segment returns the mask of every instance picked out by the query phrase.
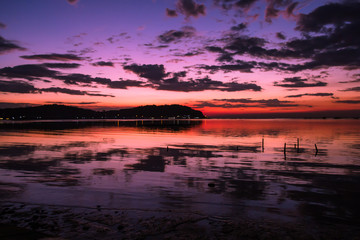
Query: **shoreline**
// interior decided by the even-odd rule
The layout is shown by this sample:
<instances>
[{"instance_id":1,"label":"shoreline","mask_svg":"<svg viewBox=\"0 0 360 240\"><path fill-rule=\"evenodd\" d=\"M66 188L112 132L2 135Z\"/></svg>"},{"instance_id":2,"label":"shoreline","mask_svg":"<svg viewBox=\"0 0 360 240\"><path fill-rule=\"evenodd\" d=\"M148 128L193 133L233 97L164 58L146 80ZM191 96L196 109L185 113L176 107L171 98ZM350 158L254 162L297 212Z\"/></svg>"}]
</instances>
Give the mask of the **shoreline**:
<instances>
[{"instance_id":1,"label":"shoreline","mask_svg":"<svg viewBox=\"0 0 360 240\"><path fill-rule=\"evenodd\" d=\"M291 222L269 219L255 219L240 215L238 219L216 216L212 216L197 212L189 212L172 210L128 209L109 209L98 206L93 208L85 207L71 207L51 205L18 203L4 201L0 203L0 233L1 239L23 239L25 238L14 238L10 236L28 236L25 239L151 239L265 239L292 239L296 240L325 239L333 240L342 239L359 239L360 233L360 228L352 225L341 224L317 223L313 220Z\"/></svg>"}]
</instances>

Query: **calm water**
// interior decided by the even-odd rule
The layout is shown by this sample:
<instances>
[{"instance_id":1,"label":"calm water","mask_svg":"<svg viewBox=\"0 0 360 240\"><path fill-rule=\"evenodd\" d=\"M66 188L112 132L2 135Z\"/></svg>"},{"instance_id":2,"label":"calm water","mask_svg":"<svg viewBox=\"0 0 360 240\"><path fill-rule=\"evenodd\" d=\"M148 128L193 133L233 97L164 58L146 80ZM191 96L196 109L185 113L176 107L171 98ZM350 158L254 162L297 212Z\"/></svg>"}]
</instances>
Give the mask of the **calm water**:
<instances>
[{"instance_id":1,"label":"calm water","mask_svg":"<svg viewBox=\"0 0 360 240\"><path fill-rule=\"evenodd\" d=\"M162 209L174 209L188 211L198 211L219 216L232 217L241 216L278 218L291 220L309 218L321 221L339 221L351 224L360 224L360 127L359 120L207 120L189 121L161 121L53 122L45 122L6 124L0 124L0 200L61 205L93 207L97 205L113 208ZM286 154L284 154L284 143L286 143Z\"/></svg>"}]
</instances>

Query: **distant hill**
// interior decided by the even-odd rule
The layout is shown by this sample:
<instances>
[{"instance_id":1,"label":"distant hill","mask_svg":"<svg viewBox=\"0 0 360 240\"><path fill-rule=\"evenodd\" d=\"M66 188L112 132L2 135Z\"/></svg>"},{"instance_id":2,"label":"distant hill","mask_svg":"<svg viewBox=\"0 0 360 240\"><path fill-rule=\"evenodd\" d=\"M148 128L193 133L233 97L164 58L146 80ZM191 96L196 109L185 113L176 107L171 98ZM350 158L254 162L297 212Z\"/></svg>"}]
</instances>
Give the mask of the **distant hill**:
<instances>
[{"instance_id":1,"label":"distant hill","mask_svg":"<svg viewBox=\"0 0 360 240\"><path fill-rule=\"evenodd\" d=\"M11 120L23 120L46 119L149 119L153 118L157 119L180 118L205 118L201 111L195 110L189 107L180 105L163 105L159 106L153 105L142 106L128 109L124 109L107 111L96 111L70 106L52 104L54 105L47 105L32 107L0 109L0 118Z\"/></svg>"},{"instance_id":2,"label":"distant hill","mask_svg":"<svg viewBox=\"0 0 360 240\"><path fill-rule=\"evenodd\" d=\"M189 107L180 105L162 105L158 106L154 105L148 105L146 106L142 106L129 109L124 109L111 111L107 111L106 114L108 118L155 118L159 119L164 118L205 118L201 111L195 110Z\"/></svg>"}]
</instances>

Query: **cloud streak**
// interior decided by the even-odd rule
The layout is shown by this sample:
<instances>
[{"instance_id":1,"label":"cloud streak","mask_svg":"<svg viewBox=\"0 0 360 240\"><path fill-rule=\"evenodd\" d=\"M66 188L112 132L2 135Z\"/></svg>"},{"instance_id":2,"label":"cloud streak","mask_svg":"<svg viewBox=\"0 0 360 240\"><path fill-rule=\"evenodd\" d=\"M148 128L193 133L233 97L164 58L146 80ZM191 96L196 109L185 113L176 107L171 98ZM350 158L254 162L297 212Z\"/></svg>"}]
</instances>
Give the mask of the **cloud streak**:
<instances>
[{"instance_id":1,"label":"cloud streak","mask_svg":"<svg viewBox=\"0 0 360 240\"><path fill-rule=\"evenodd\" d=\"M332 93L304 93L306 94L290 95L284 97L287 98L299 98L305 96L313 96L326 97L330 96L328 97L334 98L334 94Z\"/></svg>"},{"instance_id":2,"label":"cloud streak","mask_svg":"<svg viewBox=\"0 0 360 240\"><path fill-rule=\"evenodd\" d=\"M276 86L288 88L300 88L317 87L322 87L327 85L327 83L326 82L318 81L309 82L308 79L303 79L299 77L293 77L291 78L286 78L284 79L280 82L274 82L274 86Z\"/></svg>"},{"instance_id":3,"label":"cloud streak","mask_svg":"<svg viewBox=\"0 0 360 240\"><path fill-rule=\"evenodd\" d=\"M26 50L26 49L20 46L14 42L6 39L1 36L0 37L0 55L7 53L8 53L15 50L19 50L23 51ZM2 25L4 26L6 25ZM2 27L4 28L6 27Z\"/></svg>"},{"instance_id":4,"label":"cloud streak","mask_svg":"<svg viewBox=\"0 0 360 240\"><path fill-rule=\"evenodd\" d=\"M214 99L210 101L198 101L195 105L194 103L194 107L199 108L207 107L220 108L274 108L293 107L297 107L302 106L291 101L283 101L276 99L264 99L256 100L249 98L241 98L239 99Z\"/></svg>"},{"instance_id":5,"label":"cloud streak","mask_svg":"<svg viewBox=\"0 0 360 240\"><path fill-rule=\"evenodd\" d=\"M29 55L25 55L21 56L21 58L29 60L47 60L64 61L81 61L85 59L83 58L73 54L64 54L52 53L50 54L41 54Z\"/></svg>"}]
</instances>

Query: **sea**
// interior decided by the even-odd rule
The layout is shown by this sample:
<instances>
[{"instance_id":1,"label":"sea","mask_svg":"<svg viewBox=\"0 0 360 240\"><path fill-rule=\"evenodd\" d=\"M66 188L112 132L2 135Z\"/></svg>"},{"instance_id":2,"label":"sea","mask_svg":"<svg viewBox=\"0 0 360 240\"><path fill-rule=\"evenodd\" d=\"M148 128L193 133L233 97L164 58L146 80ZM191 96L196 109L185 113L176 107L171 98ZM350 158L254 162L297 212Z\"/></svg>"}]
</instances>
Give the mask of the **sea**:
<instances>
[{"instance_id":1,"label":"sea","mask_svg":"<svg viewBox=\"0 0 360 240\"><path fill-rule=\"evenodd\" d=\"M157 209L180 210L234 218L241 216L260 219L264 218L294 221L310 219L321 222L344 223L357 226L360 222L360 119L283 119L249 120L245 119L139 120L108 120L96 121L84 120L0 122L0 201L30 204L43 204L74 207L94 207L98 206L117 209Z\"/></svg>"}]
</instances>

